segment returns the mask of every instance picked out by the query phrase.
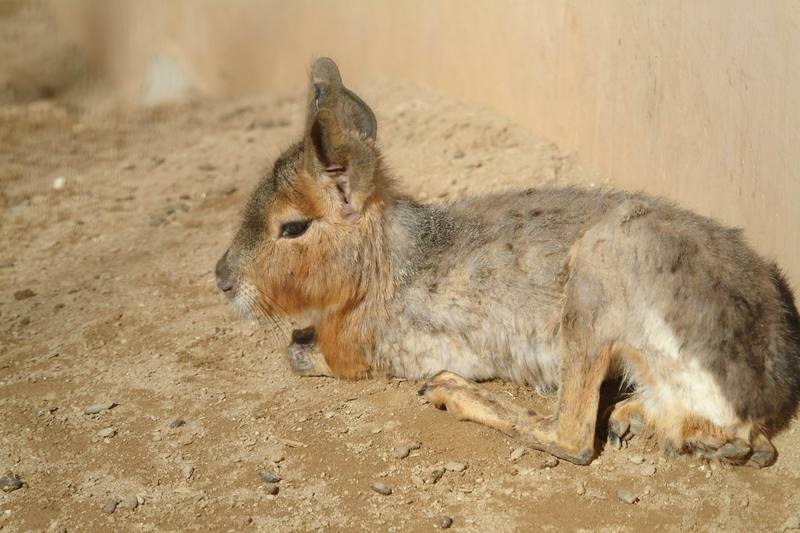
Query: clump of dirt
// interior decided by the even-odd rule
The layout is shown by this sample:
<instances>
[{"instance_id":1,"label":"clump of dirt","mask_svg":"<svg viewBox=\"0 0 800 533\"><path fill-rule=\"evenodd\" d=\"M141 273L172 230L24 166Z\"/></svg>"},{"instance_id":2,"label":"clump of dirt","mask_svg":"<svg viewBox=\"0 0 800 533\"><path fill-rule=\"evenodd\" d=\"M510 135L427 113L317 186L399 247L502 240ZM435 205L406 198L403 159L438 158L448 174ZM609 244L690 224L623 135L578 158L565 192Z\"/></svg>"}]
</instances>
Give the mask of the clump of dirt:
<instances>
[{"instance_id":1,"label":"clump of dirt","mask_svg":"<svg viewBox=\"0 0 800 533\"><path fill-rule=\"evenodd\" d=\"M383 379L355 382L293 376L284 357L289 329L234 319L214 285L212 268L238 225L240 208L263 171L303 130L303 96L293 99L196 100L146 108L84 107L58 100L24 99L0 108L0 474L4 474L0 499L0 529L7 530L354 530L415 531L442 528L492 531L541 529L642 530L777 530L797 524L800 504L800 435L795 424L775 441L781 455L775 467L759 471L664 457L648 440L634 439L626 450L605 449L590 467L576 467L535 451L517 450L519 443L482 426L458 422L415 395L418 383ZM545 184L603 185L571 156L504 119L397 83L356 88L377 112L385 157L406 191L428 201ZM548 411L555 403L521 386L488 384L494 392Z\"/></svg>"}]
</instances>

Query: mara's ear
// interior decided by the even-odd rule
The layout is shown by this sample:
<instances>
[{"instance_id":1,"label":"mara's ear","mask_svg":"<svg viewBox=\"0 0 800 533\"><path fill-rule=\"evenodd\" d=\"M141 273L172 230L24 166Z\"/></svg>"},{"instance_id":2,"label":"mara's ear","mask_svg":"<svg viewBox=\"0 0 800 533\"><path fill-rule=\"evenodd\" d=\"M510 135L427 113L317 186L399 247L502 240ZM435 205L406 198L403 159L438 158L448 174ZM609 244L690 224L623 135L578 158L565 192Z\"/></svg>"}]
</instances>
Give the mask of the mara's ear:
<instances>
[{"instance_id":1,"label":"mara's ear","mask_svg":"<svg viewBox=\"0 0 800 533\"><path fill-rule=\"evenodd\" d=\"M362 99L344 86L337 66L334 61L326 57L315 60L311 67L307 122L308 127L317 112L323 109L329 109L335 114L343 128L356 132L363 138L375 140L377 133L377 123L373 112Z\"/></svg>"},{"instance_id":2,"label":"mara's ear","mask_svg":"<svg viewBox=\"0 0 800 533\"><path fill-rule=\"evenodd\" d=\"M376 155L373 149L364 143L362 139L343 128L337 116L333 111L324 108L315 114L307 131L304 143L304 166L306 171L322 187L327 190L337 203L341 214L346 219L352 221L357 219L374 187L373 177L376 167Z\"/></svg>"}]
</instances>

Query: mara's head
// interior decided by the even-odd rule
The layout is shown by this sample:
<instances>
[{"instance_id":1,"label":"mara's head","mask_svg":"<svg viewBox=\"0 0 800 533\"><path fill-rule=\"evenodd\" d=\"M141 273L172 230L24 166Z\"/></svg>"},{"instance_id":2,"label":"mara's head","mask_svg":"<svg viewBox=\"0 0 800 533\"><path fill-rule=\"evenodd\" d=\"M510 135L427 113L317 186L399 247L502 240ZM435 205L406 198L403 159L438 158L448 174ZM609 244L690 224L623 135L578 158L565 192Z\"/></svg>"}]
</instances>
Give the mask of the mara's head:
<instances>
[{"instance_id":1,"label":"mara's head","mask_svg":"<svg viewBox=\"0 0 800 533\"><path fill-rule=\"evenodd\" d=\"M380 157L375 146L377 126L373 112L362 100L343 85L338 69L332 60L323 57L312 65L306 125L303 139L284 152L274 164L271 173L263 177L246 205L241 225L231 245L216 265L217 285L226 295L237 312L244 315L295 315L308 311L323 311L332 307L349 305L363 291L364 271L373 255L369 249L375 242L373 233L382 204L390 195L389 186L380 169Z\"/></svg>"}]
</instances>

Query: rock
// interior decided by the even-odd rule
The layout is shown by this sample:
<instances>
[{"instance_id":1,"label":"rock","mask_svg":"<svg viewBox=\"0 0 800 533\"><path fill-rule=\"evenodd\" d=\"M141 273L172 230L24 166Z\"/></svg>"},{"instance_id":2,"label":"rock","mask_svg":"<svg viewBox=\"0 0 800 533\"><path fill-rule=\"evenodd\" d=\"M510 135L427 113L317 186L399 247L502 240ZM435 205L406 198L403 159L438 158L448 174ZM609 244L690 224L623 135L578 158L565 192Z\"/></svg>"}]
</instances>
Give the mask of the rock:
<instances>
[{"instance_id":1,"label":"rock","mask_svg":"<svg viewBox=\"0 0 800 533\"><path fill-rule=\"evenodd\" d=\"M584 482L578 482L578 483L576 487L576 493L578 496L582 496L586 493L586 489L585 484Z\"/></svg>"},{"instance_id":2,"label":"rock","mask_svg":"<svg viewBox=\"0 0 800 533\"><path fill-rule=\"evenodd\" d=\"M434 484L438 482L442 477L444 473L444 469L432 469L426 477L425 476L424 482L430 484Z\"/></svg>"},{"instance_id":3,"label":"rock","mask_svg":"<svg viewBox=\"0 0 800 533\"><path fill-rule=\"evenodd\" d=\"M392 488L380 482L376 482L372 484L372 490L382 495L388 496L392 494Z\"/></svg>"},{"instance_id":4,"label":"rock","mask_svg":"<svg viewBox=\"0 0 800 533\"><path fill-rule=\"evenodd\" d=\"M185 425L185 421L180 418L178 418L170 422L169 426L171 429L175 429L181 427Z\"/></svg>"},{"instance_id":5,"label":"rock","mask_svg":"<svg viewBox=\"0 0 800 533\"><path fill-rule=\"evenodd\" d=\"M119 502L116 499L112 498L106 502L102 508L102 512L106 514L113 514L115 511Z\"/></svg>"},{"instance_id":6,"label":"rock","mask_svg":"<svg viewBox=\"0 0 800 533\"><path fill-rule=\"evenodd\" d=\"M105 402L94 404L89 406L84 409L84 414L89 415L99 414L104 411L109 410L118 405L114 402Z\"/></svg>"},{"instance_id":7,"label":"rock","mask_svg":"<svg viewBox=\"0 0 800 533\"><path fill-rule=\"evenodd\" d=\"M629 491L625 490L617 490L617 498L621 501L630 504L635 504L639 499L637 495Z\"/></svg>"},{"instance_id":8,"label":"rock","mask_svg":"<svg viewBox=\"0 0 800 533\"><path fill-rule=\"evenodd\" d=\"M638 465L642 464L644 462L644 458L642 455L638 454L633 454L628 457L628 460L632 463Z\"/></svg>"},{"instance_id":9,"label":"rock","mask_svg":"<svg viewBox=\"0 0 800 533\"><path fill-rule=\"evenodd\" d=\"M263 486L263 490L269 495L273 496L278 494L279 492L279 488L277 484L273 483L265 483Z\"/></svg>"},{"instance_id":10,"label":"rock","mask_svg":"<svg viewBox=\"0 0 800 533\"><path fill-rule=\"evenodd\" d=\"M101 430L97 433L98 436L102 438L110 438L116 435L116 430L112 427L108 427Z\"/></svg>"},{"instance_id":11,"label":"rock","mask_svg":"<svg viewBox=\"0 0 800 533\"><path fill-rule=\"evenodd\" d=\"M455 472L463 472L467 467L465 464L456 462L450 462L445 465L445 470Z\"/></svg>"},{"instance_id":12,"label":"rock","mask_svg":"<svg viewBox=\"0 0 800 533\"><path fill-rule=\"evenodd\" d=\"M31 298L37 295L36 293L30 289L25 289L14 292L14 297L15 300L19 301Z\"/></svg>"},{"instance_id":13,"label":"rock","mask_svg":"<svg viewBox=\"0 0 800 533\"><path fill-rule=\"evenodd\" d=\"M396 447L393 451L393 455L397 458L399 459L403 459L409 456L411 449L407 446L398 446L400 447Z\"/></svg>"},{"instance_id":14,"label":"rock","mask_svg":"<svg viewBox=\"0 0 800 533\"><path fill-rule=\"evenodd\" d=\"M541 462L539 466L540 469L555 468L559 463L559 459L554 456L549 456Z\"/></svg>"},{"instance_id":15,"label":"rock","mask_svg":"<svg viewBox=\"0 0 800 533\"><path fill-rule=\"evenodd\" d=\"M66 178L63 176L59 176L55 178L54 179L52 183L52 188L55 190L59 190L63 189L66 183Z\"/></svg>"},{"instance_id":16,"label":"rock","mask_svg":"<svg viewBox=\"0 0 800 533\"><path fill-rule=\"evenodd\" d=\"M656 467L653 465L645 465L641 470L641 474L644 476L651 476L655 474L656 472Z\"/></svg>"},{"instance_id":17,"label":"rock","mask_svg":"<svg viewBox=\"0 0 800 533\"><path fill-rule=\"evenodd\" d=\"M24 486L24 482L15 474L11 472L6 472L0 479L0 488L4 492L11 492L19 489Z\"/></svg>"},{"instance_id":18,"label":"rock","mask_svg":"<svg viewBox=\"0 0 800 533\"><path fill-rule=\"evenodd\" d=\"M280 482L282 478L280 476L276 475L264 470L259 471L259 473L261 480L267 483L276 483Z\"/></svg>"},{"instance_id":19,"label":"rock","mask_svg":"<svg viewBox=\"0 0 800 533\"><path fill-rule=\"evenodd\" d=\"M510 459L513 463L514 462L518 461L526 452L526 450L522 447L518 447L511 452Z\"/></svg>"},{"instance_id":20,"label":"rock","mask_svg":"<svg viewBox=\"0 0 800 533\"><path fill-rule=\"evenodd\" d=\"M465 157L465 153L460 149L456 149L454 153L453 154L453 159L460 159L464 157Z\"/></svg>"},{"instance_id":21,"label":"rock","mask_svg":"<svg viewBox=\"0 0 800 533\"><path fill-rule=\"evenodd\" d=\"M194 472L194 468L192 465L188 464L184 464L181 468L181 472L184 479L189 480L192 476Z\"/></svg>"},{"instance_id":22,"label":"rock","mask_svg":"<svg viewBox=\"0 0 800 533\"><path fill-rule=\"evenodd\" d=\"M800 514L791 517L787 519L784 523L782 527L782 531L789 531L800 530Z\"/></svg>"},{"instance_id":23,"label":"rock","mask_svg":"<svg viewBox=\"0 0 800 533\"><path fill-rule=\"evenodd\" d=\"M439 529L447 529L451 527L453 523L453 519L449 516L443 515L438 518L436 525Z\"/></svg>"},{"instance_id":24,"label":"rock","mask_svg":"<svg viewBox=\"0 0 800 533\"><path fill-rule=\"evenodd\" d=\"M122 500L118 505L118 507L130 510L135 510L139 504L138 499L136 495L129 495Z\"/></svg>"}]
</instances>

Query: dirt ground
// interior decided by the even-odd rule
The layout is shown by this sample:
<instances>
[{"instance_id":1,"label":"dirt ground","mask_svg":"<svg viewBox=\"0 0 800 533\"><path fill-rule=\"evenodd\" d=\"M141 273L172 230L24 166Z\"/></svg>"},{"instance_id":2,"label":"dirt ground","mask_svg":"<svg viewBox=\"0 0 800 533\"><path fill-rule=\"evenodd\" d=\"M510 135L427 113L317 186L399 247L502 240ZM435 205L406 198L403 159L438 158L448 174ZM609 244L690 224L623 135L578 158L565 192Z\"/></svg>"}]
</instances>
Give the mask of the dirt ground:
<instances>
[{"instance_id":1,"label":"dirt ground","mask_svg":"<svg viewBox=\"0 0 800 533\"><path fill-rule=\"evenodd\" d=\"M64 90L65 98L32 82L4 99L0 114L0 470L18 475L25 485L11 492L0 492L0 528L4 531L299 531L314 530L425 531L441 527L442 516L452 517L451 529L466 531L586 530L597 531L776 531L800 525L800 424L795 423L775 440L781 456L773 467L760 471L666 457L647 440L635 439L626 450L605 449L590 467L548 462L548 456L532 450L512 461L517 443L499 433L471 423L460 423L415 395L418 383L383 379L355 382L293 376L284 357L289 331L235 319L214 285L213 266L237 228L240 209L264 168L301 133L304 95L289 99L266 97L186 101L146 108L74 98L74 86ZM579 183L588 186L603 184L571 156L500 117L434 96L400 83L356 88L376 110L385 157L408 192L429 201L532 185ZM521 403L552 409L553 401L522 387L493 383L488 387ZM418 443L406 458L396 458L396 447ZM280 476L272 495L261 473ZM112 402L114 407L86 415L86 407ZM393 492L383 496L370 488L378 481ZM10 31L6 26L0 48L8 46ZM620 490L638 501L624 503ZM433 470L446 470L437 482Z\"/></svg>"}]
</instances>

